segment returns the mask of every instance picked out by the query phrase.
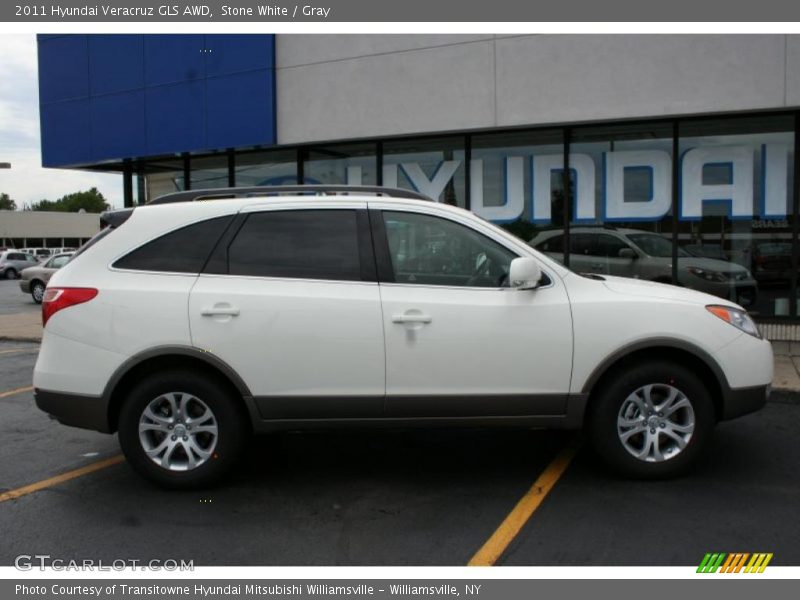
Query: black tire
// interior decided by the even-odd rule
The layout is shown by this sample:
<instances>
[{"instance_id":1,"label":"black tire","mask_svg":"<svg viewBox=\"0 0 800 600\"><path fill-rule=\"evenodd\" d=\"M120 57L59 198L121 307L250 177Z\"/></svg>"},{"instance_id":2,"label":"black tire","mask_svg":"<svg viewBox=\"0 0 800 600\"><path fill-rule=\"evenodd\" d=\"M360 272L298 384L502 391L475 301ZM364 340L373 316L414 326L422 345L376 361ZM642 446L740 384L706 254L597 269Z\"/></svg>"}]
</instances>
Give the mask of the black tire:
<instances>
[{"instance_id":1,"label":"black tire","mask_svg":"<svg viewBox=\"0 0 800 600\"><path fill-rule=\"evenodd\" d=\"M18 275L16 270L14 268L10 268L6 270L4 275L6 279L11 280L16 279Z\"/></svg>"},{"instance_id":2,"label":"black tire","mask_svg":"<svg viewBox=\"0 0 800 600\"><path fill-rule=\"evenodd\" d=\"M238 398L220 381L191 370L174 370L150 375L130 391L121 408L118 425L119 442L130 466L141 475L160 486L172 489L190 489L208 487L218 482L228 474L241 456L250 433L245 412ZM217 425L218 433L211 457L198 466L190 470L178 471L162 467L148 456L139 438L139 424L144 411L154 399L171 392L190 394L203 402L212 411Z\"/></svg>"},{"instance_id":3,"label":"black tire","mask_svg":"<svg viewBox=\"0 0 800 600\"><path fill-rule=\"evenodd\" d=\"M673 477L684 473L693 463L707 442L715 425L715 412L709 391L700 379L689 369L677 363L652 360L633 364L617 370L606 377L593 395L588 414L589 435L593 448L609 467L621 475L644 479L659 479ZM656 384L653 397L658 398L658 393L668 393L670 386L683 394L690 405L694 418L694 428L688 441L682 449L675 448L671 438L666 438L657 424L654 429L644 426L648 416L639 416L638 411L635 419L642 419L641 427L655 433L669 449L672 444L675 454L660 461L649 462L636 457L623 445L617 423L624 405L631 408L626 399L636 391L651 384ZM631 436L630 444L635 445L640 439L642 448L646 447L647 430ZM677 410L672 418L688 417L688 408Z\"/></svg>"},{"instance_id":4,"label":"black tire","mask_svg":"<svg viewBox=\"0 0 800 600\"><path fill-rule=\"evenodd\" d=\"M32 282L31 287L31 296L35 303L41 304L46 286L43 282L37 280ZM39 292L37 298L37 291Z\"/></svg>"}]
</instances>

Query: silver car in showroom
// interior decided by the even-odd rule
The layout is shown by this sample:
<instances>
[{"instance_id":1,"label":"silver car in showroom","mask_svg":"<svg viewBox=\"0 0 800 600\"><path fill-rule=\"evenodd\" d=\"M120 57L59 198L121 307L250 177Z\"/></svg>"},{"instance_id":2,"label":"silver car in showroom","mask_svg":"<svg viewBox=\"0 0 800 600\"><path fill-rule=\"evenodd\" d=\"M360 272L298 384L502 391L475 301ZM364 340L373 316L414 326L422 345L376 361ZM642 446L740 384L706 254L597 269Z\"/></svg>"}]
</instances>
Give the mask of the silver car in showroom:
<instances>
[{"instance_id":1,"label":"silver car in showroom","mask_svg":"<svg viewBox=\"0 0 800 600\"><path fill-rule=\"evenodd\" d=\"M614 275L667 283L672 283L672 242L660 234L634 229L601 227L576 227L570 229L570 268L576 272ZM753 306L757 296L757 283L748 269L734 262L695 256L678 247L678 258L677 283L682 286L732 300L745 307ZM563 261L564 243L564 232L560 229L543 231L530 240L532 246L559 261Z\"/></svg>"}]
</instances>

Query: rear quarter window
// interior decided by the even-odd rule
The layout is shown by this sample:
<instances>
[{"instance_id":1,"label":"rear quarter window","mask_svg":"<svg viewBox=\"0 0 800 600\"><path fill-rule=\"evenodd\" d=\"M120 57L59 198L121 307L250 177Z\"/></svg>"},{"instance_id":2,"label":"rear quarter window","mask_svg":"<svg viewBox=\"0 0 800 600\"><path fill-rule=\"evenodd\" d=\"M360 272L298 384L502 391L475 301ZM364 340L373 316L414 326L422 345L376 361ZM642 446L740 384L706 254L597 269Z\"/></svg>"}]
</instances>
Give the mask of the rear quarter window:
<instances>
[{"instance_id":1,"label":"rear quarter window","mask_svg":"<svg viewBox=\"0 0 800 600\"><path fill-rule=\"evenodd\" d=\"M189 225L173 231L153 240L134 250L114 263L113 268L132 270L181 273L199 273L220 238L233 219L233 215L211 219Z\"/></svg>"}]
</instances>

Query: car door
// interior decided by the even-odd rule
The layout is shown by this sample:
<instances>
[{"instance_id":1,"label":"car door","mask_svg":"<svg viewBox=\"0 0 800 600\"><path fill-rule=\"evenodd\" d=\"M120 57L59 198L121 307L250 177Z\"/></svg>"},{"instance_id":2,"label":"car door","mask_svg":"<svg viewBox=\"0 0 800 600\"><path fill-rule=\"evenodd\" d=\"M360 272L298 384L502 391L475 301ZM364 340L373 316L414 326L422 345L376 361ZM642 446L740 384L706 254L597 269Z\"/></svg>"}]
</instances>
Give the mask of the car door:
<instances>
[{"instance_id":1,"label":"car door","mask_svg":"<svg viewBox=\"0 0 800 600\"><path fill-rule=\"evenodd\" d=\"M634 256L638 255L634 249L621 239L608 233L598 233L593 236L593 242L590 246L592 258L595 266L593 272L603 273L623 277L631 277L635 275L634 266L637 259L630 256L620 256L620 252L626 250Z\"/></svg>"},{"instance_id":2,"label":"car door","mask_svg":"<svg viewBox=\"0 0 800 600\"><path fill-rule=\"evenodd\" d=\"M519 255L473 221L457 221L447 213L438 213L436 206L412 210L372 201L370 214L378 264L385 334L387 417L449 417L555 415L564 414L572 364L572 325L568 298L560 280L546 269L539 289L523 291L507 287L509 264Z\"/></svg>"},{"instance_id":3,"label":"car door","mask_svg":"<svg viewBox=\"0 0 800 600\"><path fill-rule=\"evenodd\" d=\"M208 350L229 364L245 380L264 419L298 419L380 417L385 393L383 330L380 301L365 204L341 200L328 202L250 207L241 213L216 248L192 290L189 305L193 345Z\"/></svg>"},{"instance_id":4,"label":"car door","mask_svg":"<svg viewBox=\"0 0 800 600\"><path fill-rule=\"evenodd\" d=\"M592 254L592 249L594 245L594 235L590 233L576 232L571 235L569 246L570 251L569 258L569 268L578 273L603 272Z\"/></svg>"},{"instance_id":5,"label":"car door","mask_svg":"<svg viewBox=\"0 0 800 600\"><path fill-rule=\"evenodd\" d=\"M13 255L11 259L14 263L14 265L18 272L19 272L26 268L40 264L39 263L34 256L28 254L18 253Z\"/></svg>"}]
</instances>

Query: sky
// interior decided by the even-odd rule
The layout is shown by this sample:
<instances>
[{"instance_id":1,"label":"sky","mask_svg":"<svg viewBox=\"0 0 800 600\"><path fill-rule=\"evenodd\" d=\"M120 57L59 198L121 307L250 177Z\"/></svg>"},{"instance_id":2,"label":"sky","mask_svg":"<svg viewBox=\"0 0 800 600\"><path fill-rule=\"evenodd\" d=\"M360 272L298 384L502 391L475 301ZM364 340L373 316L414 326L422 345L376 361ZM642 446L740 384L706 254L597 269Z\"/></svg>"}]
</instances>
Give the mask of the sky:
<instances>
[{"instance_id":1,"label":"sky","mask_svg":"<svg viewBox=\"0 0 800 600\"><path fill-rule=\"evenodd\" d=\"M12 163L11 170L0 169L0 193L6 193L16 201L19 210L23 204L45 199L55 200L67 194L96 186L112 206L121 207L123 203L122 176L64 169L46 169L41 167L40 133L39 128L37 58L36 38L34 34L18 35L3 34L0 38L0 79L3 83L0 89L0 162Z\"/></svg>"}]
</instances>

